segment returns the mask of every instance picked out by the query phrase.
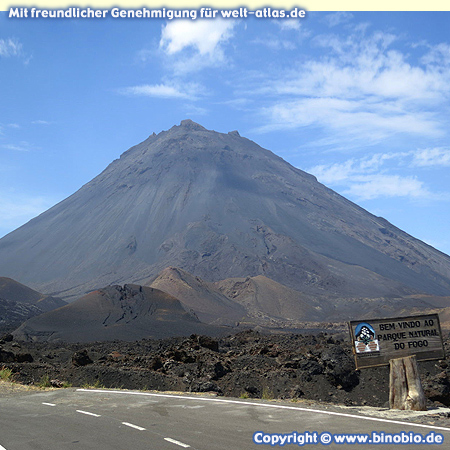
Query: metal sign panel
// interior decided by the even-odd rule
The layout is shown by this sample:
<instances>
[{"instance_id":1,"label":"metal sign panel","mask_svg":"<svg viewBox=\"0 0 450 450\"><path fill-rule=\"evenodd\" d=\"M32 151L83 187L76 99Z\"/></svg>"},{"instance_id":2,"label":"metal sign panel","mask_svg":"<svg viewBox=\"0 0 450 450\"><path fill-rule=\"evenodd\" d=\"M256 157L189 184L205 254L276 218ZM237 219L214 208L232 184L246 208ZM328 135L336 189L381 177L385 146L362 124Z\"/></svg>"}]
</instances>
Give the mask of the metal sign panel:
<instances>
[{"instance_id":1,"label":"metal sign panel","mask_svg":"<svg viewBox=\"0 0 450 450\"><path fill-rule=\"evenodd\" d=\"M416 355L417 360L443 359L445 355L438 313L429 315L411 316L406 317L353 321L349 322L349 329L355 357L356 369L390 364L388 360L412 355Z\"/></svg>"}]
</instances>

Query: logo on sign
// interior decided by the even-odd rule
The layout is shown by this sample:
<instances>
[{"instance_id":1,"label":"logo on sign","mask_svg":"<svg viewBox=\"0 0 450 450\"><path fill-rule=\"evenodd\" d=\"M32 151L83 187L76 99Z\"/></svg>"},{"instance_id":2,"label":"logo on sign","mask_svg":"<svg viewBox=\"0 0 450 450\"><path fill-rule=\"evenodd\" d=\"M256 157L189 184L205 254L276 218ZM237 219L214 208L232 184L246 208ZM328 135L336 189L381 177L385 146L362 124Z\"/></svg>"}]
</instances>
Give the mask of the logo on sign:
<instances>
[{"instance_id":1,"label":"logo on sign","mask_svg":"<svg viewBox=\"0 0 450 450\"><path fill-rule=\"evenodd\" d=\"M355 329L355 348L357 353L380 352L379 343L376 338L376 334L374 328L370 324L366 322L362 322L357 325Z\"/></svg>"}]
</instances>

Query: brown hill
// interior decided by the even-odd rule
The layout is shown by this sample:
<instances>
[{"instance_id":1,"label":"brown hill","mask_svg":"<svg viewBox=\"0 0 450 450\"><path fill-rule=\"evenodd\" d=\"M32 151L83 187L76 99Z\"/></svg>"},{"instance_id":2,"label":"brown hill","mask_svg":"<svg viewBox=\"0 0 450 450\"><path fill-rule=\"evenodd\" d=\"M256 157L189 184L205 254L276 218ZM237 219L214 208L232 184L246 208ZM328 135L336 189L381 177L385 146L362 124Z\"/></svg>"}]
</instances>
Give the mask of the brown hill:
<instances>
[{"instance_id":1,"label":"brown hill","mask_svg":"<svg viewBox=\"0 0 450 450\"><path fill-rule=\"evenodd\" d=\"M178 268L170 267L163 270L151 284L151 287L159 289L170 294L179 299L186 308L194 311L202 322L221 324L227 324L232 325L236 322L242 320L247 314L245 308L219 292L215 289L213 285Z\"/></svg>"},{"instance_id":2,"label":"brown hill","mask_svg":"<svg viewBox=\"0 0 450 450\"><path fill-rule=\"evenodd\" d=\"M214 335L219 334L225 330L201 323L195 315L186 312L177 299L168 294L156 289L135 285L109 286L93 292L66 306L30 319L20 326L14 333L15 337L22 340L36 340L78 342L118 340L130 341L146 338L155 338L188 335L195 333Z\"/></svg>"},{"instance_id":3,"label":"brown hill","mask_svg":"<svg viewBox=\"0 0 450 450\"><path fill-rule=\"evenodd\" d=\"M312 296L289 288L262 275L254 277L228 279L213 283L214 288L219 292L241 305L246 309L249 316L256 319L272 319L292 321L312 321L325 320L327 307L326 304L321 306L320 302Z\"/></svg>"},{"instance_id":4,"label":"brown hill","mask_svg":"<svg viewBox=\"0 0 450 450\"><path fill-rule=\"evenodd\" d=\"M238 321L241 325L252 326L258 325L270 329L282 328L301 329L308 327L319 328L325 326L318 323L336 322L341 323L355 319L403 316L407 314L436 312L436 308L443 308L449 304L449 298L425 295L383 298L351 298L320 296L313 296L291 289L264 276L241 278L232 278L214 282L207 282L178 268L171 267L166 269L151 283L151 287L156 287L177 297L188 310L192 311L207 323L225 323L232 324L231 320ZM311 322L310 326L305 322Z\"/></svg>"},{"instance_id":5,"label":"brown hill","mask_svg":"<svg viewBox=\"0 0 450 450\"><path fill-rule=\"evenodd\" d=\"M49 311L59 307L64 306L66 302L57 297L53 297L43 294L32 289L10 278L4 277L0 277L0 298L10 301L38 306L43 311Z\"/></svg>"},{"instance_id":6,"label":"brown hill","mask_svg":"<svg viewBox=\"0 0 450 450\"><path fill-rule=\"evenodd\" d=\"M29 318L57 308L65 305L67 303L59 298L45 295L30 288L10 278L0 277L0 327L5 328L17 325Z\"/></svg>"}]
</instances>

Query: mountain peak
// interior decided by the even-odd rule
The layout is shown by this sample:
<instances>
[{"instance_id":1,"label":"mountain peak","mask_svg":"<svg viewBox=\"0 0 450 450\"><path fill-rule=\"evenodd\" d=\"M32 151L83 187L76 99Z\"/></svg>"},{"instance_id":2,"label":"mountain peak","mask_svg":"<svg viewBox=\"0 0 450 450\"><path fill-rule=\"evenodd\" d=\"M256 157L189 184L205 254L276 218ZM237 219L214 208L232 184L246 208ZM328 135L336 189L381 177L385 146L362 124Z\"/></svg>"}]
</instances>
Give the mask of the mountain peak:
<instances>
[{"instance_id":1,"label":"mountain peak","mask_svg":"<svg viewBox=\"0 0 450 450\"><path fill-rule=\"evenodd\" d=\"M202 126L199 124L195 122L190 119L184 119L186 120L182 120L180 124L180 127L190 130L197 131L206 131L206 129Z\"/></svg>"}]
</instances>

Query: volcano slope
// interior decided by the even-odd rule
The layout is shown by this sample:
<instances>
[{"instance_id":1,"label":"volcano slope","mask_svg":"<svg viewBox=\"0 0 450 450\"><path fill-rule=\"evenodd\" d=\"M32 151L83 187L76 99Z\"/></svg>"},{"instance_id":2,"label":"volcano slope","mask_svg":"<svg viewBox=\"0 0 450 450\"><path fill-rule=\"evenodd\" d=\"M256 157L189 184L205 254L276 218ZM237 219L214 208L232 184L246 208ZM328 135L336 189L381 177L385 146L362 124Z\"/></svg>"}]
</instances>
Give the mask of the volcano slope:
<instances>
[{"instance_id":1,"label":"volcano slope","mask_svg":"<svg viewBox=\"0 0 450 450\"><path fill-rule=\"evenodd\" d=\"M271 152L234 132L226 134L208 130L188 119L179 125L150 137L127 151L95 178L71 196L0 240L0 274L13 277L35 288L72 300L94 289L111 284L136 283L148 286L166 267L177 267L210 282L232 278L264 276L291 289L331 299L400 297L424 293L436 296L450 295L450 257L405 233L382 218L376 217L321 184L312 176L292 166Z\"/></svg>"}]
</instances>

